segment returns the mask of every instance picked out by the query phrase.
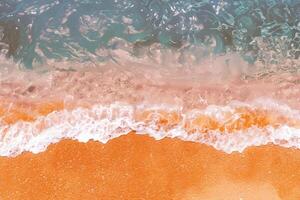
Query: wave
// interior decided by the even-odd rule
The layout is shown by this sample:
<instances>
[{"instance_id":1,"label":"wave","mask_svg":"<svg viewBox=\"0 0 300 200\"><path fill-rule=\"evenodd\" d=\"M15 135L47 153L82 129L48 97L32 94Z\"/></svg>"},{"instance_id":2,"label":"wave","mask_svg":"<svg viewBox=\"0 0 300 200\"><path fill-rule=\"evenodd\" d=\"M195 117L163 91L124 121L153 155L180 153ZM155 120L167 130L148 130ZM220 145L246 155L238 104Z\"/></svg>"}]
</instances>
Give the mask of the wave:
<instances>
[{"instance_id":1,"label":"wave","mask_svg":"<svg viewBox=\"0 0 300 200\"><path fill-rule=\"evenodd\" d=\"M64 139L70 139L85 142L92 140L104 143L123 135L133 132L137 134L146 134L158 140L165 138L176 138L185 141L189 141L209 145L217 149L227 153L238 152L243 152L247 147L274 144L289 148L300 148L300 111L290 109L288 106L278 104L270 100L258 100L250 104L238 102L233 102L225 106L208 106L206 109L198 110L197 109L186 111L179 107L166 105L133 105L118 103L107 105L95 105L90 108L78 108L71 110L67 110L55 111L45 116L41 116L33 121L18 121L12 124L0 123L0 156L16 156L26 151L37 153L45 151L50 144L56 143Z\"/></svg>"}]
</instances>

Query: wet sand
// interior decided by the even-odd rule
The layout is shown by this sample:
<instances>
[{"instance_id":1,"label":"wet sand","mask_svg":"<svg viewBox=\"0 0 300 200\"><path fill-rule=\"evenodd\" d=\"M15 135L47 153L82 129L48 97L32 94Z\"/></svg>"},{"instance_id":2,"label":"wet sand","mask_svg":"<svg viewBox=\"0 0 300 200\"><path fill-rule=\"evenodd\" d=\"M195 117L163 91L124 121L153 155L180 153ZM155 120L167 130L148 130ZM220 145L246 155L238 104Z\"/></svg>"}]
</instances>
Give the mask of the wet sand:
<instances>
[{"instance_id":1,"label":"wet sand","mask_svg":"<svg viewBox=\"0 0 300 200\"><path fill-rule=\"evenodd\" d=\"M106 144L95 142L82 143L66 140L50 146L47 151L39 154L25 153L15 158L0 158L0 196L2 200L23 199L138 199L174 199L178 200L201 199L227 199L233 200L273 199L296 200L300 198L300 151L295 149L286 149L271 145L256 147L252 147L241 153L226 154L205 145L173 139L165 139L157 141L147 136L141 136L130 134L110 141Z\"/></svg>"}]
</instances>

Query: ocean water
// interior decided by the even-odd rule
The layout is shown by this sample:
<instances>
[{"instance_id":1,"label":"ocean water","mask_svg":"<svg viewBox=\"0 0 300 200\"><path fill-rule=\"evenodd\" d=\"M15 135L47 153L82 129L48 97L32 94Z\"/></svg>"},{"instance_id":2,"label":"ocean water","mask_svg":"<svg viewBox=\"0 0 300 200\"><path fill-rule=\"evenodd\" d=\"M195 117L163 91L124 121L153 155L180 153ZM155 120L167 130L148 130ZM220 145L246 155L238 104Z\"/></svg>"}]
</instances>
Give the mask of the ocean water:
<instances>
[{"instance_id":1,"label":"ocean water","mask_svg":"<svg viewBox=\"0 0 300 200\"><path fill-rule=\"evenodd\" d=\"M49 144L65 139L72 139L84 142L94 140L106 143L111 139L133 132L140 134L148 134L157 139L169 137L206 144L228 153L244 151L247 147L265 145L270 143L286 147L299 148L300 130L299 103L300 89L299 85L300 25L300 2L295 0L279 1L273 0L257 1L151 0L147 1L133 0L120 1L92 0L83 1L69 0L54 1L34 0L13 0L0 2L1 96L1 119L0 156L16 156L27 150L36 153L45 151Z\"/></svg>"},{"instance_id":2,"label":"ocean water","mask_svg":"<svg viewBox=\"0 0 300 200\"><path fill-rule=\"evenodd\" d=\"M127 0L123 1L95 0L78 1L74 0L2 0L0 4L0 26L1 52L8 57L28 68L46 63L50 60L60 61L91 62L106 62L111 60L118 62L120 58L111 53L115 50L122 49L127 52L133 57L154 57L157 50L161 53L170 49L174 51L195 56L197 62L209 56L236 52L245 60L252 64L258 61L262 62L266 65L281 63L283 59L299 59L300 32L299 28L300 10L299 1L295 0L218 1L198 0ZM186 60L183 55L178 58L177 62L184 64Z\"/></svg>"}]
</instances>

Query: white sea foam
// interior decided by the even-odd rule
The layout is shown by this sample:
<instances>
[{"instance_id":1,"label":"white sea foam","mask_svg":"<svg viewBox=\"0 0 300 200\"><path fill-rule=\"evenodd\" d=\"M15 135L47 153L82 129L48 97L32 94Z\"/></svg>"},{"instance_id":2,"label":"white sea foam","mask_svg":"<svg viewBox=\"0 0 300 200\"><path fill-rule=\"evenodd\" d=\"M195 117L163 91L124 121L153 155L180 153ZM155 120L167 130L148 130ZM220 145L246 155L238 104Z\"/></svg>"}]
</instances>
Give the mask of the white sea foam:
<instances>
[{"instance_id":1,"label":"white sea foam","mask_svg":"<svg viewBox=\"0 0 300 200\"><path fill-rule=\"evenodd\" d=\"M263 128L253 127L247 129L229 133L217 131L210 131L206 133L197 132L193 133L188 133L184 127L184 123L200 113L211 116L220 121L224 120L224 112L233 112L233 108L243 105L250 108L259 106L265 109L274 109L288 117L300 119L299 111L295 111L286 106L281 106L277 104L264 101L257 101L251 105L238 103L236 102L224 107L218 106L210 106L206 109L202 110L195 110L185 113L183 113L181 108L169 107L167 105L149 106L144 105L134 106L117 103L106 106L96 105L90 109L86 108L78 108L71 111L64 110L51 113L49 115L40 117L33 122L28 122L20 121L10 125L0 125L0 156L16 156L26 151L37 153L45 151L50 144L58 142L63 139L71 139L85 142L92 140L105 143L112 139L128 133L134 131L138 134L146 134L158 140L164 138L177 138L186 141L191 141L209 145L219 150L229 153L236 151L241 152L251 146L258 146L271 143L289 148L289 147L300 148L300 129L294 128L284 124L276 128L269 126ZM167 129L157 125L156 116L152 116L153 121L149 122L139 121L135 118L135 112L142 110L161 110L176 111L181 116L182 120L177 124ZM159 112L154 112L154 115L160 115Z\"/></svg>"}]
</instances>

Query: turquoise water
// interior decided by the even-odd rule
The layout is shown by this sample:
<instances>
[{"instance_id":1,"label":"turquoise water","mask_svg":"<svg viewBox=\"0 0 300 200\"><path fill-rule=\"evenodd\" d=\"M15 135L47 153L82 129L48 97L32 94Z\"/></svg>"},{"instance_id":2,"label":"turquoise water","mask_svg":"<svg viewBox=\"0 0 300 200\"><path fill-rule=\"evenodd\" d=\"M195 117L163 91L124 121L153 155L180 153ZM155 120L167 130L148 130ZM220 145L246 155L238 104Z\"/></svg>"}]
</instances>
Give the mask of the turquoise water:
<instances>
[{"instance_id":1,"label":"turquoise water","mask_svg":"<svg viewBox=\"0 0 300 200\"><path fill-rule=\"evenodd\" d=\"M133 57L146 57L152 55L143 51L156 45L160 50L171 49L175 51L189 52L193 48L202 48L202 53L198 55L199 60L211 55L217 55L235 52L241 55L246 62L253 63L259 61L267 63L275 63L282 59L298 59L300 55L300 0L233 0L219 1L197 0L0 0L0 44L1 54L11 58L29 68L36 64L44 64L47 60L62 61L70 60L78 62L104 62L117 59L109 53L121 47Z\"/></svg>"}]
</instances>

